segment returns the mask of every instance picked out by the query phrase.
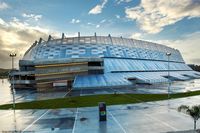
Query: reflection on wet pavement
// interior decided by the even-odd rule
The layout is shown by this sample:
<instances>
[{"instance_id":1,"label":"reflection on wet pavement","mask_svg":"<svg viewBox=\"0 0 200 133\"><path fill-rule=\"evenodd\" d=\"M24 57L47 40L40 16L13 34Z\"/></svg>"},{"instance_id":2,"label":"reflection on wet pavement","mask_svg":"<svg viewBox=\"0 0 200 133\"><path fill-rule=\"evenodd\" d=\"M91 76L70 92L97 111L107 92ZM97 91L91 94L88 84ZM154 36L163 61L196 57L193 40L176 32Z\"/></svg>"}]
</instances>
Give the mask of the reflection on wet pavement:
<instances>
[{"instance_id":1,"label":"reflection on wet pavement","mask_svg":"<svg viewBox=\"0 0 200 133\"><path fill-rule=\"evenodd\" d=\"M13 110L0 110L1 115L0 118L1 122L0 127L0 131L25 131L44 132L46 133L51 132L59 132L80 133L84 132L91 133L113 132L122 133L151 133L164 132L186 130L193 128L193 120L188 116L184 114L177 111L177 107L183 104L190 105L194 105L200 102L200 96L193 96L193 97L168 100L163 101L151 102L135 104L123 105L107 106L107 122L99 122L98 113L98 107L75 108L63 109L37 110L15 110L15 114ZM196 127L200 128L200 123L198 122Z\"/></svg>"},{"instance_id":2,"label":"reflection on wet pavement","mask_svg":"<svg viewBox=\"0 0 200 133\"><path fill-rule=\"evenodd\" d=\"M135 104L123 105L107 106L107 122L99 122L99 116L98 107L78 108L59 109L39 110L0 110L0 131L23 131L42 132L47 133L51 132L64 133L80 133L84 132L91 133L104 133L108 132L123 133L151 133L164 132L186 130L193 128L193 120L188 116L183 113L179 113L177 110L178 106L183 104L190 105L194 105L199 104L200 96L192 96L194 97L181 98L162 101L152 102L147 102ZM58 97L62 97L67 92L45 93L38 94L33 90L24 90L22 91L16 91L16 97L17 101L25 101L41 99L53 98ZM126 89L126 88L116 90L120 93L167 93L167 84L162 85L152 86L143 86L140 88ZM196 80L190 81L173 83L171 90L174 92L182 92L198 90L200 89L200 80ZM5 82L0 84L0 104L12 102L12 95L7 81L3 81ZM82 95L103 94L112 93L115 91L111 89L103 89L101 90L82 90L73 92L74 95ZM200 128L200 122L197 122L197 128Z\"/></svg>"},{"instance_id":3,"label":"reflection on wet pavement","mask_svg":"<svg viewBox=\"0 0 200 133\"><path fill-rule=\"evenodd\" d=\"M134 88L122 88L114 89L108 88L102 89L98 89L78 90L72 90L71 95L73 96L77 96L81 95L81 96L85 95L104 94L112 94L116 92L119 93L164 93L168 93L168 84L157 84L155 85L139 85ZM66 91L62 91L60 90L56 92L36 92L36 90L16 90L15 92L15 96L16 102L30 101L37 100L47 99L58 98L65 96L67 92ZM172 93L183 92L193 91L200 90L200 79L193 79L195 80L185 81L173 82L170 88L170 92ZM0 104L12 103L12 91L11 91L9 82L5 79L4 79L2 83L0 80Z\"/></svg>"},{"instance_id":4,"label":"reflection on wet pavement","mask_svg":"<svg viewBox=\"0 0 200 133\"><path fill-rule=\"evenodd\" d=\"M26 90L22 89L24 90L15 90L15 98L16 102L30 101L37 100L50 99L55 98L59 98L64 96L67 92L65 91L60 91L60 90L57 92L44 92L46 93L42 92L36 92L36 90ZM0 82L0 104L12 103L12 92L10 88L10 85L7 79L4 79L3 82Z\"/></svg>"}]
</instances>

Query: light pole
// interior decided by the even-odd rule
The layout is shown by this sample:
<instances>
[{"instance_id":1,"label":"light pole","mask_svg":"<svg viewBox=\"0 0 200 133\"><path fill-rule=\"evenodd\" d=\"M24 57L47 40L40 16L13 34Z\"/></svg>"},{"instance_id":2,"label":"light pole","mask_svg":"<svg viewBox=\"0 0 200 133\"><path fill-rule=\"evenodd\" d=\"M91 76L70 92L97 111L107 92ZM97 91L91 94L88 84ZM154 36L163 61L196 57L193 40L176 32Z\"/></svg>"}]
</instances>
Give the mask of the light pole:
<instances>
[{"instance_id":1,"label":"light pole","mask_svg":"<svg viewBox=\"0 0 200 133\"><path fill-rule=\"evenodd\" d=\"M170 63L169 65L170 61L169 63L170 59L171 53L167 52L166 55L168 58L168 100L170 97L170 81L171 83L170 76Z\"/></svg>"},{"instance_id":2,"label":"light pole","mask_svg":"<svg viewBox=\"0 0 200 133\"><path fill-rule=\"evenodd\" d=\"M11 78L12 79L11 82L12 91L13 97L13 109L15 109L15 97L14 84L14 75L12 73L14 69L14 57L16 57L16 53L10 53L9 57L10 56L12 60L12 65Z\"/></svg>"}]
</instances>

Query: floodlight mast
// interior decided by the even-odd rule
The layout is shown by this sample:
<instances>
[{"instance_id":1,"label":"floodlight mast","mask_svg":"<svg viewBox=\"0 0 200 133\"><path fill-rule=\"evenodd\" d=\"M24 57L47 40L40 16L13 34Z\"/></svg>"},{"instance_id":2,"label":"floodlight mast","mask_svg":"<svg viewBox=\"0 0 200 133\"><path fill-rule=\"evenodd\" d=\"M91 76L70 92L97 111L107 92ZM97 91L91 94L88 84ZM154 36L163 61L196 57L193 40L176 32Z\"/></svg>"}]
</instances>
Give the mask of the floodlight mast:
<instances>
[{"instance_id":1,"label":"floodlight mast","mask_svg":"<svg viewBox=\"0 0 200 133\"><path fill-rule=\"evenodd\" d=\"M14 84L15 80L14 82L14 76L11 72L11 80L12 80L11 84L12 83L11 85L12 89L11 87L12 90L13 98L13 109L15 109L15 97ZM14 69L14 58L15 58L17 54L15 53L10 53L9 57L10 55L12 62L12 69L11 71L12 73Z\"/></svg>"},{"instance_id":2,"label":"floodlight mast","mask_svg":"<svg viewBox=\"0 0 200 133\"><path fill-rule=\"evenodd\" d=\"M170 75L170 59L171 53L169 52L167 52L166 55L168 58L168 85L169 83L168 88L168 100L170 97L170 82L171 84Z\"/></svg>"}]
</instances>

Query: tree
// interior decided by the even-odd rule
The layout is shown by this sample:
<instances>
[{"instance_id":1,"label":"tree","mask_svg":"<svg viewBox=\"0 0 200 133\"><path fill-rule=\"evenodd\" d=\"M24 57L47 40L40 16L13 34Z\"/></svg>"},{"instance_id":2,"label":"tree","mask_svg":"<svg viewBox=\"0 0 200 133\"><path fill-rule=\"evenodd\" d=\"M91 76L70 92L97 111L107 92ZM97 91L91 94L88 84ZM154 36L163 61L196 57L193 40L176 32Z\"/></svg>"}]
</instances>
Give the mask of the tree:
<instances>
[{"instance_id":1,"label":"tree","mask_svg":"<svg viewBox=\"0 0 200 133\"><path fill-rule=\"evenodd\" d=\"M194 130L196 130L196 123L197 121L200 117L200 105L198 105L190 107L185 105L180 105L182 106L178 107L178 111L181 112L183 112L189 115L193 118L194 122Z\"/></svg>"}]
</instances>

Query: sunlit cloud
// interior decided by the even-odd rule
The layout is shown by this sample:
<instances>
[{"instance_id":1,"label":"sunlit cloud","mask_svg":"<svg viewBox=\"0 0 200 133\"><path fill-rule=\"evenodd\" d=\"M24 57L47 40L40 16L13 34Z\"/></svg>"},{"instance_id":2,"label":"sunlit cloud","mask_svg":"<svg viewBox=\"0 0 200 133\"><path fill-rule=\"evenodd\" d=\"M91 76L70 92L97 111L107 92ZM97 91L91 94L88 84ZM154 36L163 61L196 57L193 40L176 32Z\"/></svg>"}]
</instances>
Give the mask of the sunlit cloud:
<instances>
[{"instance_id":1,"label":"sunlit cloud","mask_svg":"<svg viewBox=\"0 0 200 133\"><path fill-rule=\"evenodd\" d=\"M127 3L131 2L133 0L116 0L116 3L119 4L124 2Z\"/></svg>"},{"instance_id":2,"label":"sunlit cloud","mask_svg":"<svg viewBox=\"0 0 200 133\"><path fill-rule=\"evenodd\" d=\"M141 39L142 38L142 34L140 33L133 33L130 37L130 38L137 39Z\"/></svg>"},{"instance_id":3,"label":"sunlit cloud","mask_svg":"<svg viewBox=\"0 0 200 133\"><path fill-rule=\"evenodd\" d=\"M4 20L0 18L0 25L4 25L5 27L6 24Z\"/></svg>"},{"instance_id":4,"label":"sunlit cloud","mask_svg":"<svg viewBox=\"0 0 200 133\"><path fill-rule=\"evenodd\" d=\"M126 17L137 22L142 30L148 33L150 33L154 34L159 32L162 31L165 26L173 24L181 20L186 17L188 18L199 17L200 17L200 1L190 0L169 0L171 1L165 0L159 0L161 1L153 0L142 0L140 4L141 5L139 5L135 7L129 7L125 9Z\"/></svg>"},{"instance_id":5,"label":"sunlit cloud","mask_svg":"<svg viewBox=\"0 0 200 133\"><path fill-rule=\"evenodd\" d=\"M45 39L47 38L49 34L56 35L57 35L57 32L51 31L49 29L36 25L30 25L29 23L25 22L22 21L15 17L13 17L13 19L7 22L1 18L0 19L0 48L1 46L0 53L0 62L5 62L0 66L7 68L9 63L10 63L9 58L9 53L12 52L16 52L17 54L16 60L15 64L19 64L17 62L21 57L22 59L23 55L25 52L32 44L35 40L40 38L41 36L44 40Z\"/></svg>"},{"instance_id":6,"label":"sunlit cloud","mask_svg":"<svg viewBox=\"0 0 200 133\"><path fill-rule=\"evenodd\" d=\"M199 64L200 66L200 58L198 49L200 49L200 44L199 46L200 38L200 32L197 32L183 36L181 39L171 40L148 40L151 41L156 42L160 44L163 44L168 46L179 50L183 56L184 60L185 58L186 63L193 64L193 63L195 64Z\"/></svg>"},{"instance_id":7,"label":"sunlit cloud","mask_svg":"<svg viewBox=\"0 0 200 133\"><path fill-rule=\"evenodd\" d=\"M107 2L109 1L107 0L103 0L102 4L99 4L95 6L95 7L90 10L88 14L99 14L103 11L102 10Z\"/></svg>"},{"instance_id":8,"label":"sunlit cloud","mask_svg":"<svg viewBox=\"0 0 200 133\"><path fill-rule=\"evenodd\" d=\"M23 13L22 16L25 18L32 19L36 21L37 21L42 18L42 15L30 14Z\"/></svg>"}]
</instances>

